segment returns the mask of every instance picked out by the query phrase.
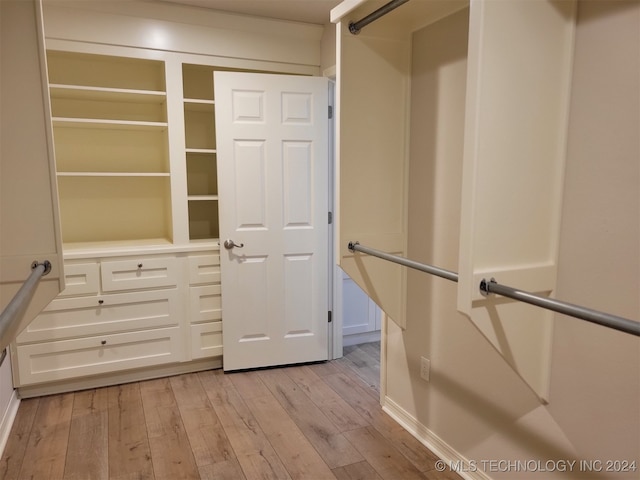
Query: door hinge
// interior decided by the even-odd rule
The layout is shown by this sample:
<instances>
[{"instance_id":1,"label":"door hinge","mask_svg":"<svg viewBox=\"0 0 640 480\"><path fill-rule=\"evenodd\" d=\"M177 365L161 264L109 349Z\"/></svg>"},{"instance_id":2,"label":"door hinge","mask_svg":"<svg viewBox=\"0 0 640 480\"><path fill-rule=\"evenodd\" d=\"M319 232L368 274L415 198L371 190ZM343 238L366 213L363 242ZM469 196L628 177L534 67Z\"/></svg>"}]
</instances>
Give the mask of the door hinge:
<instances>
[{"instance_id":1,"label":"door hinge","mask_svg":"<svg viewBox=\"0 0 640 480\"><path fill-rule=\"evenodd\" d=\"M333 220L333 215L331 211L329 212L328 213L328 224L332 224Z\"/></svg>"},{"instance_id":2,"label":"door hinge","mask_svg":"<svg viewBox=\"0 0 640 480\"><path fill-rule=\"evenodd\" d=\"M328 118L331 119L333 118L333 106L329 105L328 108Z\"/></svg>"},{"instance_id":3,"label":"door hinge","mask_svg":"<svg viewBox=\"0 0 640 480\"><path fill-rule=\"evenodd\" d=\"M332 321L332 311L328 311L328 323L331 323Z\"/></svg>"}]
</instances>

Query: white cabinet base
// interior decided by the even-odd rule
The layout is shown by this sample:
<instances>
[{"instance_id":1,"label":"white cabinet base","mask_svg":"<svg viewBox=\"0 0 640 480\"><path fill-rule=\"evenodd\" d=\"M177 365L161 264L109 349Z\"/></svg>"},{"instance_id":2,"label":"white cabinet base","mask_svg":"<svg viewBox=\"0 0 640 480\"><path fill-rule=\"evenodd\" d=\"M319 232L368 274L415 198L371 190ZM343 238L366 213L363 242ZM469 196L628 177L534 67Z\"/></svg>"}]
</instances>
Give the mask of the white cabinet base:
<instances>
[{"instance_id":1,"label":"white cabinet base","mask_svg":"<svg viewBox=\"0 0 640 480\"><path fill-rule=\"evenodd\" d=\"M222 368L222 357L216 357L188 362L150 367L120 372L115 372L98 376L81 378L21 387L17 388L20 399L28 398L103 387L176 375L187 373Z\"/></svg>"}]
</instances>

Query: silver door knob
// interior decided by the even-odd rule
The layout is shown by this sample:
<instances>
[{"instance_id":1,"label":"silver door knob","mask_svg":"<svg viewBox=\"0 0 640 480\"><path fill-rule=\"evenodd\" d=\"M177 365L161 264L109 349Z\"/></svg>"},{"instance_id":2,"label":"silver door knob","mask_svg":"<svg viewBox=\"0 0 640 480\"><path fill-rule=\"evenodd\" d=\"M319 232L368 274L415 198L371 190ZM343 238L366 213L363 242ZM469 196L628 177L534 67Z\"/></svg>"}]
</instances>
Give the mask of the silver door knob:
<instances>
[{"instance_id":1,"label":"silver door knob","mask_svg":"<svg viewBox=\"0 0 640 480\"><path fill-rule=\"evenodd\" d=\"M229 250L235 247L239 248L243 248L244 246L244 244L243 243L239 244L236 244L233 240L229 239L226 239L223 244L225 248Z\"/></svg>"}]
</instances>

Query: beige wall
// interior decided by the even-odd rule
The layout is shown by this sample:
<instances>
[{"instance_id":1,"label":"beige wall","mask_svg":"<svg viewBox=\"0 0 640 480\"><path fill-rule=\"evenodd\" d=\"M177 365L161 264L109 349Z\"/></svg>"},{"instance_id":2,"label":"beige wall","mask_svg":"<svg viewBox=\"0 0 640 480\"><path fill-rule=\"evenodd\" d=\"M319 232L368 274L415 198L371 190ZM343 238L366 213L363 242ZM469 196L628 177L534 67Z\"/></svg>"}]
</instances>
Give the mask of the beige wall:
<instances>
[{"instance_id":1,"label":"beige wall","mask_svg":"<svg viewBox=\"0 0 640 480\"><path fill-rule=\"evenodd\" d=\"M587 1L580 4L574 70L558 283L558 298L634 319L640 319L640 2ZM568 318L558 317L555 330L550 411L579 451L589 458L627 458L640 456L640 339Z\"/></svg>"},{"instance_id":2,"label":"beige wall","mask_svg":"<svg viewBox=\"0 0 640 480\"><path fill-rule=\"evenodd\" d=\"M331 23L324 25L324 28L321 40L321 54L320 71L323 72L336 66L336 24Z\"/></svg>"},{"instance_id":3,"label":"beige wall","mask_svg":"<svg viewBox=\"0 0 640 480\"><path fill-rule=\"evenodd\" d=\"M536 396L467 319L456 311L456 284L415 272L409 272L407 326L404 332L389 321L387 325L387 396L430 432L470 460L638 460L640 449L640 345L638 339L566 317L557 317L552 363L550 405L541 405ZM632 318L638 318L640 261L639 141L640 3L590 2L580 3L572 102L557 297ZM457 271L466 57L467 11L460 12L414 34L413 55L408 257ZM491 478L566 478L558 473L542 472L484 471ZM431 359L431 379L429 384L419 378L420 355ZM585 478L576 463L571 478ZM611 479L638 478L634 475L615 474Z\"/></svg>"}]
</instances>

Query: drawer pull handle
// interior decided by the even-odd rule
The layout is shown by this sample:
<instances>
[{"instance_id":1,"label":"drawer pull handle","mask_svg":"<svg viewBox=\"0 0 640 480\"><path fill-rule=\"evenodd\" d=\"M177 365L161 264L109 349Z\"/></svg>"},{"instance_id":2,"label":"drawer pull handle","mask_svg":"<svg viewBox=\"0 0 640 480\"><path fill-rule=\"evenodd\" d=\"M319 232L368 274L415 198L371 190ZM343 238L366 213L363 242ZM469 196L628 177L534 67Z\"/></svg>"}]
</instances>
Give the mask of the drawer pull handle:
<instances>
[{"instance_id":1,"label":"drawer pull handle","mask_svg":"<svg viewBox=\"0 0 640 480\"><path fill-rule=\"evenodd\" d=\"M143 266L143 264L142 263L138 263L138 268L142 268Z\"/></svg>"},{"instance_id":2,"label":"drawer pull handle","mask_svg":"<svg viewBox=\"0 0 640 480\"><path fill-rule=\"evenodd\" d=\"M104 300L100 299L102 300L98 300L98 302L101 306L104 302Z\"/></svg>"},{"instance_id":3,"label":"drawer pull handle","mask_svg":"<svg viewBox=\"0 0 640 480\"><path fill-rule=\"evenodd\" d=\"M102 340L101 343L101 345L106 345L107 341L106 340Z\"/></svg>"}]
</instances>

